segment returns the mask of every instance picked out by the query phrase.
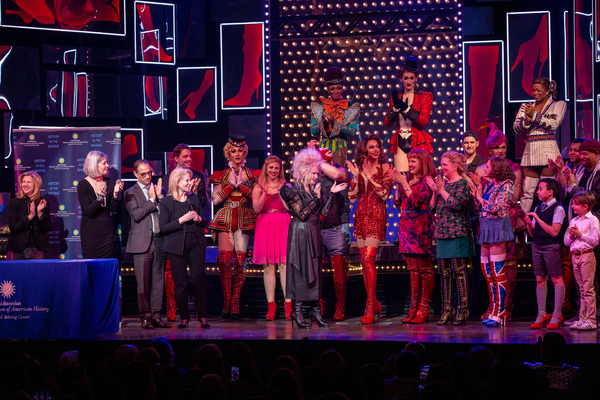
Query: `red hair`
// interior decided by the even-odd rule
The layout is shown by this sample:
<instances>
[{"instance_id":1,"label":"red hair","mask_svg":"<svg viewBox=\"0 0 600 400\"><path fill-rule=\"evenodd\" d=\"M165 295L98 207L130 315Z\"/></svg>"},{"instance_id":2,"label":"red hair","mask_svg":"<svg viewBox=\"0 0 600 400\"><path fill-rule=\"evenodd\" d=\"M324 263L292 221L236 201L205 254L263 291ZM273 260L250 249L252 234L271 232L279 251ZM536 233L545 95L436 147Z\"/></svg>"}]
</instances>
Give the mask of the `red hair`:
<instances>
[{"instance_id":1,"label":"red hair","mask_svg":"<svg viewBox=\"0 0 600 400\"><path fill-rule=\"evenodd\" d=\"M437 175L437 171L435 167L432 159L429 153L422 149L414 149L407 154L407 159L417 159L420 164L420 168L415 177L419 180L426 176L430 176L434 179ZM409 172L408 174L409 180L413 177Z\"/></svg>"}]
</instances>

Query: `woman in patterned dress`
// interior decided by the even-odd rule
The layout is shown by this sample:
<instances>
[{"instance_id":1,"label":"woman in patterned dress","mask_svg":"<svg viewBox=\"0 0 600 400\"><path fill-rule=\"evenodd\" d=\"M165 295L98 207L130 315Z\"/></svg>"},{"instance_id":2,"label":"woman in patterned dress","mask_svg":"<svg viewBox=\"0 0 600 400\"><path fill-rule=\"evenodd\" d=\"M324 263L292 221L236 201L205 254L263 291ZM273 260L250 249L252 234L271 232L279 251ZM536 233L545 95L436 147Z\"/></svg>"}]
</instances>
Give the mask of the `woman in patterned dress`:
<instances>
[{"instance_id":1,"label":"woman in patterned dress","mask_svg":"<svg viewBox=\"0 0 600 400\"><path fill-rule=\"evenodd\" d=\"M526 143L520 165L524 168L523 198L521 200L521 206L525 213L529 212L533 203L533 196L541 177L554 177L554 173L548 166L548 159L554 160L561 155L557 142L556 130L561 126L566 109L566 103L562 101L553 101L556 96L556 83L546 78L537 78L532 81L532 91L535 102L522 103L512 128L518 134L524 134Z\"/></svg>"},{"instance_id":2,"label":"woman in patterned dress","mask_svg":"<svg viewBox=\"0 0 600 400\"><path fill-rule=\"evenodd\" d=\"M513 196L515 175L506 159L499 157L488 158L486 172L487 184L478 183L475 195L481 207L480 220L480 229L477 242L481 245L481 266L488 285L489 295L493 303L492 311L487 318L481 322L485 325L491 327L498 327L508 313L505 306L508 283L505 266L506 256L506 242L514 242L515 237L509 211Z\"/></svg>"},{"instance_id":3,"label":"woman in patterned dress","mask_svg":"<svg viewBox=\"0 0 600 400\"><path fill-rule=\"evenodd\" d=\"M249 149L243 136L232 136L224 148L225 159L229 160L229 169L215 172L210 178L209 183L214 185L212 196L212 200L215 205L223 203L223 207L216 213L208 228L218 232L218 245L219 253L217 261L219 268L224 300L222 319L240 319L239 299L245 278L244 262L246 258L250 234L255 228L256 215L252 207L252 201L251 194L260 172L245 167L245 160ZM231 263L235 251L233 274Z\"/></svg>"},{"instance_id":4,"label":"woman in patterned dress","mask_svg":"<svg viewBox=\"0 0 600 400\"><path fill-rule=\"evenodd\" d=\"M505 159L515 175L514 188L508 212L511 219L516 240L506 242L506 260L504 266L504 272L506 276L506 292L505 307L507 311L507 320L510 320L514 307L513 300L517 277L517 266L516 255L524 248L526 227L525 220L526 215L519 205L519 200L522 194L522 189L523 172L521 166L506 157L508 141L502 131L498 130L494 123L490 123L490 130L486 142L486 146L489 153L489 157L500 157ZM471 178L475 184L479 184L481 178L484 184L488 182L485 177L487 167L486 163L476 169L475 174L471 174ZM481 320L489 319L492 314L493 304L493 300L490 296L487 310L481 315Z\"/></svg>"},{"instance_id":5,"label":"woman in patterned dress","mask_svg":"<svg viewBox=\"0 0 600 400\"><path fill-rule=\"evenodd\" d=\"M431 176L426 177L427 183L434 193L430 203L432 208L436 210L436 218L435 229L437 248L437 256L441 279L443 308L441 318L436 324L444 325L451 321L452 315L451 301L452 297L452 276L456 281L458 300L458 306L455 316L454 325L465 325L468 317L468 303L467 260L475 254L474 240L470 225L468 210L473 203L473 199L469 185L465 178L466 166L466 159L464 155L454 151L449 151L443 154L441 161L441 171L444 177L438 175L435 180Z\"/></svg>"},{"instance_id":6,"label":"woman in patterned dress","mask_svg":"<svg viewBox=\"0 0 600 400\"><path fill-rule=\"evenodd\" d=\"M375 258L380 241L385 239L387 218L386 201L390 195L393 184L393 180L388 172L394 168L385 161L385 156L382 147L382 142L378 135L370 135L363 138L356 147L356 163L347 162L348 169L352 173L353 178L349 194L350 201L354 202L358 201L355 215L354 236L357 240L363 269L363 276L367 293L367 302L364 315L361 319L362 324L373 324L375 312L380 316L381 306L375 295L376 279Z\"/></svg>"},{"instance_id":7,"label":"woman in patterned dress","mask_svg":"<svg viewBox=\"0 0 600 400\"><path fill-rule=\"evenodd\" d=\"M432 191L424 179L428 176L435 178L437 173L429 153L421 149L415 149L408 153L408 175L393 169L391 174L394 180L398 185L395 196L395 205L400 210L399 237L399 252L404 254L410 275L411 289L411 304L407 317L402 319L402 323L412 323L421 324L427 321L430 310L429 305L434 283L433 271L431 261L432 240L434 231L432 214L429 209Z\"/></svg>"}]
</instances>

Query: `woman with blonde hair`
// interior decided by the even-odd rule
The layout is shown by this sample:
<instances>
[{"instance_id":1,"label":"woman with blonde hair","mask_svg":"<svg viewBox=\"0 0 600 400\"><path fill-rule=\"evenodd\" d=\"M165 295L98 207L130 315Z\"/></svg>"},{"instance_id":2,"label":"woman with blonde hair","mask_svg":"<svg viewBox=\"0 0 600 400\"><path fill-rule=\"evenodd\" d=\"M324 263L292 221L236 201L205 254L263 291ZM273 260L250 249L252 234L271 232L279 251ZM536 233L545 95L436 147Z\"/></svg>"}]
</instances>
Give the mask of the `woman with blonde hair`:
<instances>
[{"instance_id":1,"label":"woman with blonde hair","mask_svg":"<svg viewBox=\"0 0 600 400\"><path fill-rule=\"evenodd\" d=\"M249 239L255 227L256 215L252 207L252 191L258 180L259 171L249 169L245 165L248 149L245 138L239 135L232 135L224 147L224 155L230 165L226 170L214 172L208 182L213 185L212 201L214 205L223 204L214 216L208 228L215 231L217 235L219 253L217 261L223 293L223 303L222 319L240 319L240 309L239 305L242 288L245 280L245 272L244 263L247 255Z\"/></svg>"},{"instance_id":2,"label":"woman with blonde hair","mask_svg":"<svg viewBox=\"0 0 600 400\"><path fill-rule=\"evenodd\" d=\"M269 156L265 161L258 182L252 193L253 209L258 214L256 222L253 257L254 264L263 265L264 273L263 277L268 306L266 320L274 320L276 311L275 295L276 281L275 266L279 269L282 289L285 297L286 291L286 269L287 241L290 217L279 194L280 189L285 183L282 161L276 156ZM285 299L285 316L289 321L292 308L290 299Z\"/></svg>"},{"instance_id":3,"label":"woman with blonde hair","mask_svg":"<svg viewBox=\"0 0 600 400\"><path fill-rule=\"evenodd\" d=\"M120 258L118 242L111 215L118 210L119 194L123 189L123 183L119 180L115 182L108 177L109 166L106 154L99 151L93 150L88 153L84 162L83 171L87 175L85 179L81 180L77 186L77 192L82 214L81 225L81 243L83 258Z\"/></svg>"},{"instance_id":4,"label":"woman with blonde hair","mask_svg":"<svg viewBox=\"0 0 600 400\"><path fill-rule=\"evenodd\" d=\"M289 227L287 246L287 262L286 297L292 299L292 321L300 328L310 328L310 322L306 322L302 314L302 302L310 302L310 315L321 328L329 325L322 319L320 303L322 288L321 284L322 272L321 258L322 254L322 241L320 217L327 215L332 205L333 194L345 189L347 184L334 184L331 188L327 199L321 203L321 184L317 183L319 178L320 167L323 160L320 153L316 149L308 148L299 152L294 159L292 169L292 174L296 184L293 188L283 185L280 190L281 199L285 202L292 217Z\"/></svg>"},{"instance_id":5,"label":"woman with blonde hair","mask_svg":"<svg viewBox=\"0 0 600 400\"><path fill-rule=\"evenodd\" d=\"M163 249L168 255L171 263L175 285L176 300L179 310L181 321L177 328L188 328L190 317L188 298L188 279L187 266L189 266L194 292L195 305L197 317L204 329L211 328L206 319L207 314L206 297L205 258L205 250L207 243L204 232L204 227L209 222L205 219L202 205L197 195L192 192L192 171L186 168L177 167L171 174L169 180L169 196L164 196L160 203L160 212L159 217L160 231L164 236Z\"/></svg>"},{"instance_id":6,"label":"woman with blonde hair","mask_svg":"<svg viewBox=\"0 0 600 400\"><path fill-rule=\"evenodd\" d=\"M437 324L444 325L452 321L452 277L456 281L458 304L454 320L454 325L465 325L468 317L468 305L467 260L475 254L474 240L469 219L469 206L473 204L473 197L468 183L465 178L466 168L466 160L465 156L455 151L448 151L442 155L440 168L443 175L439 175L434 179L430 176L426 176L426 181L433 193L430 204L435 211L436 220L435 229L438 265L441 276L442 296L442 315Z\"/></svg>"},{"instance_id":7,"label":"woman with blonde hair","mask_svg":"<svg viewBox=\"0 0 600 400\"><path fill-rule=\"evenodd\" d=\"M36 171L28 171L19 175L18 182L19 189L16 198L10 199L9 208L9 226L10 230L7 249L12 255L12 260L37 259L45 259L50 248L46 233L51 230L51 224L48 204L41 196L42 179Z\"/></svg>"}]
</instances>

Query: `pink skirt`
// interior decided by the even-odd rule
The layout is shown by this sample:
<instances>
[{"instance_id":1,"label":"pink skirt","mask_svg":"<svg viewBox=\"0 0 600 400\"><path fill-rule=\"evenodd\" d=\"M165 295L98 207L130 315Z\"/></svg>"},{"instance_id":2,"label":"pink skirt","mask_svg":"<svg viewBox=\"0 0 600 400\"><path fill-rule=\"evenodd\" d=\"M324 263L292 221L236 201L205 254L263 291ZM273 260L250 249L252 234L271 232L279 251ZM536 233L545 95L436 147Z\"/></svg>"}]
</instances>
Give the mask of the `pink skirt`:
<instances>
[{"instance_id":1,"label":"pink skirt","mask_svg":"<svg viewBox=\"0 0 600 400\"><path fill-rule=\"evenodd\" d=\"M288 213L275 212L271 213L263 213L259 214L256 221L253 256L253 264L265 264L286 263L288 230L291 217Z\"/></svg>"}]
</instances>

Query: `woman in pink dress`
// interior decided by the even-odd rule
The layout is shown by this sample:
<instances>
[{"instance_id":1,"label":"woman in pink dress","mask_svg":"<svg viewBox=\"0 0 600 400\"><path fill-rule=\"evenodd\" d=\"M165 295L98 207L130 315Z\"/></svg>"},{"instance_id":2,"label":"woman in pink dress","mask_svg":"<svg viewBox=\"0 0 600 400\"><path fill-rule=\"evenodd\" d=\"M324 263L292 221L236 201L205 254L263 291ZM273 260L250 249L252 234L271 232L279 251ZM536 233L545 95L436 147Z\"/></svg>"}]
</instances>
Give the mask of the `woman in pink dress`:
<instances>
[{"instance_id":1,"label":"woman in pink dress","mask_svg":"<svg viewBox=\"0 0 600 400\"><path fill-rule=\"evenodd\" d=\"M282 161L277 156L269 156L265 161L258 182L252 193L253 208L257 215L254 244L253 263L263 265L264 271L264 285L268 303L267 320L274 320L276 311L275 295L276 281L275 269L278 265L284 297L285 293L287 242L290 217L279 194L279 190L285 183ZM285 299L285 317L289 321L291 310L291 299Z\"/></svg>"}]
</instances>

